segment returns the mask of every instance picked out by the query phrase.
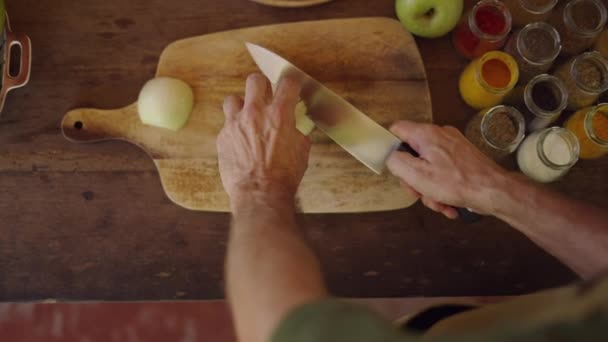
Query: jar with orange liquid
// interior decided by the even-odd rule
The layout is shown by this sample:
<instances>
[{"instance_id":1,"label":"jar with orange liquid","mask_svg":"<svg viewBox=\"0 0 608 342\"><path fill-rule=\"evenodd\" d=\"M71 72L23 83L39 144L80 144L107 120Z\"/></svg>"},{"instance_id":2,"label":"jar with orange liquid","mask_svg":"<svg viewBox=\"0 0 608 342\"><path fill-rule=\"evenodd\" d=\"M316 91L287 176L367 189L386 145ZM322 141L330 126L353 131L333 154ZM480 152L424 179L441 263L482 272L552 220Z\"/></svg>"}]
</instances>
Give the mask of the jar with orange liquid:
<instances>
[{"instance_id":1,"label":"jar with orange liquid","mask_svg":"<svg viewBox=\"0 0 608 342\"><path fill-rule=\"evenodd\" d=\"M519 71L517 63L512 56L500 51L490 51L479 58L472 61L462 73L459 84L460 92L463 99L469 106L478 110L485 108L493 107L501 103L518 82L519 76Z\"/></svg>"},{"instance_id":2,"label":"jar with orange liquid","mask_svg":"<svg viewBox=\"0 0 608 342\"><path fill-rule=\"evenodd\" d=\"M596 159L608 154L608 102L597 106L583 109L577 112L565 123L565 127L574 133L578 138L580 145L580 159Z\"/></svg>"}]
</instances>

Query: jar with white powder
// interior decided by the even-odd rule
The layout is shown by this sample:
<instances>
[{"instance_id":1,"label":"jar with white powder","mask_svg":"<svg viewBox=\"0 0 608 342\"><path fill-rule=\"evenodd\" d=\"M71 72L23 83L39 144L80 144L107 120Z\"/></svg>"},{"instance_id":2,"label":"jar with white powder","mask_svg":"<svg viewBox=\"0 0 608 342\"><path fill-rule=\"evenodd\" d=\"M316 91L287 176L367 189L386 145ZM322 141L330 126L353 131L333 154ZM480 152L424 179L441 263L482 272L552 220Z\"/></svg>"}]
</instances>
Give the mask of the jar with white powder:
<instances>
[{"instance_id":1,"label":"jar with white powder","mask_svg":"<svg viewBox=\"0 0 608 342\"><path fill-rule=\"evenodd\" d=\"M537 182L547 183L555 181L562 177L575 165L579 158L579 153L580 149L578 140L574 134L566 129L558 127L554 127L539 131L534 133L526 138L522 143L517 153L517 159L520 170L529 177Z\"/></svg>"}]
</instances>

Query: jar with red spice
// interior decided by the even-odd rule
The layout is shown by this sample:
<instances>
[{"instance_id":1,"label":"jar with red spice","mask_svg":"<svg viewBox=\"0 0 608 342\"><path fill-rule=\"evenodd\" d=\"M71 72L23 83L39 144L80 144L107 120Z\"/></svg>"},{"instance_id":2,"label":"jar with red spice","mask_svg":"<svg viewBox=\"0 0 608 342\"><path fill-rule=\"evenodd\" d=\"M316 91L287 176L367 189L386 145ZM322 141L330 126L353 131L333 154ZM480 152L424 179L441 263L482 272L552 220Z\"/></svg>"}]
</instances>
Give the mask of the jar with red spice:
<instances>
[{"instance_id":1,"label":"jar with red spice","mask_svg":"<svg viewBox=\"0 0 608 342\"><path fill-rule=\"evenodd\" d=\"M501 49L505 44L507 36L511 30L512 26L512 19L510 11L501 1L495 0L482 0L477 3L469 13L464 16L460 23L456 28L453 35L453 42L458 51L466 57L472 59L480 56L489 51Z\"/></svg>"}]
</instances>

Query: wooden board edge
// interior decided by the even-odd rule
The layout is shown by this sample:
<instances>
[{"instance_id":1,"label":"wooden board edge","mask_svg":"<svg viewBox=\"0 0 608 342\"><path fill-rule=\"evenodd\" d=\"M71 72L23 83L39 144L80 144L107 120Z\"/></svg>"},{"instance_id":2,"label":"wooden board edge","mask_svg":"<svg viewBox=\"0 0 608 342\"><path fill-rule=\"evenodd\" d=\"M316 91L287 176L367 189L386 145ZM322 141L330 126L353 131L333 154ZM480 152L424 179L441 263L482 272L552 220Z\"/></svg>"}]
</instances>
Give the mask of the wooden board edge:
<instances>
[{"instance_id":1,"label":"wooden board edge","mask_svg":"<svg viewBox=\"0 0 608 342\"><path fill-rule=\"evenodd\" d=\"M214 39L217 35L232 34L238 35L239 32L255 29L270 29L274 27L278 27L288 25L295 25L305 23L311 24L325 22L323 23L354 21L359 20L379 21L379 22L383 21L393 25L397 24L409 35L415 40L411 33L405 29L401 23L397 19L389 17L357 17L353 18L340 18L316 20L303 20L294 22L273 24L256 26L224 31L220 31L213 33L203 34L196 36L189 37L174 41L166 46L161 53L158 62L156 74L158 76L161 66L161 61L165 59L165 55L173 45L180 45L190 40L199 39L203 37L210 39ZM417 49L418 56L420 57L420 51ZM426 75L426 70L425 73L425 80L427 80Z\"/></svg>"},{"instance_id":2,"label":"wooden board edge","mask_svg":"<svg viewBox=\"0 0 608 342\"><path fill-rule=\"evenodd\" d=\"M220 180L219 171L210 165L198 165L201 167L195 167L198 163L213 164L214 161L207 159L153 159L156 168L160 178L162 188L169 200L178 206L188 210L205 212L230 213L230 204L228 196L224 191ZM319 201L311 202L311 195L301 197L301 191L310 192L315 187L305 187L306 176L295 198L297 213L308 214L340 214L386 212L407 209L419 200L413 196L407 196L398 185L395 180L395 188L385 192L385 196L398 196L402 200L386 200L378 202L374 205L355 203L348 200L352 194L342 194L335 198L337 205L321 205ZM301 202L301 198L308 198L307 202ZM323 181L315 186L323 186ZM213 169L213 173L208 172Z\"/></svg>"}]
</instances>

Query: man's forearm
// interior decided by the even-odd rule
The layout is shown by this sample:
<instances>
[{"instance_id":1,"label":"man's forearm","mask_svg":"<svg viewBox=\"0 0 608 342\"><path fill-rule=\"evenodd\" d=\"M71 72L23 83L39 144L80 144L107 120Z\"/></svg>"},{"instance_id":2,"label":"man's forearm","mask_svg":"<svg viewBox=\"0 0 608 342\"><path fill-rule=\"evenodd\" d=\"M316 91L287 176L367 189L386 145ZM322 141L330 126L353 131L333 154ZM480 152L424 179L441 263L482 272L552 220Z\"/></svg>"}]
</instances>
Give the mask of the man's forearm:
<instances>
[{"instance_id":1,"label":"man's forearm","mask_svg":"<svg viewBox=\"0 0 608 342\"><path fill-rule=\"evenodd\" d=\"M516 176L510 175L503 179L496 196L499 200L493 202L500 204L495 209L494 214L523 233L551 254L558 258L582 277L588 278L608 268L608 218L606 211L571 200L562 195L531 183Z\"/></svg>"},{"instance_id":2,"label":"man's forearm","mask_svg":"<svg viewBox=\"0 0 608 342\"><path fill-rule=\"evenodd\" d=\"M265 195L250 194L238 200L233 209L233 219L227 258L227 291L236 320L236 324L240 339L244 341L266 341L280 322L290 311L303 304L323 297L327 295L323 282L318 260L305 242L295 222L293 200L286 198L272 198Z\"/></svg>"}]
</instances>

